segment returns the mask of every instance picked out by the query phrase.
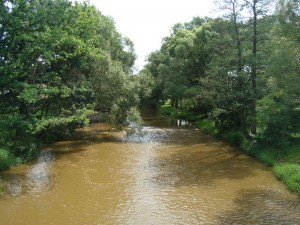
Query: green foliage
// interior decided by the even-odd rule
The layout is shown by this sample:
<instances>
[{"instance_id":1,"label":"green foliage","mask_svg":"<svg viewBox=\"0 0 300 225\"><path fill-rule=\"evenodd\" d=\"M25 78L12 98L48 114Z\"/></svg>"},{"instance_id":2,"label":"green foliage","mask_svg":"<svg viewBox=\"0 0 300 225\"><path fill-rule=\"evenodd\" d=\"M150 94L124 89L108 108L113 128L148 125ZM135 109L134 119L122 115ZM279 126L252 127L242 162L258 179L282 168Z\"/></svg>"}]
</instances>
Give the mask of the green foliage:
<instances>
[{"instance_id":1,"label":"green foliage","mask_svg":"<svg viewBox=\"0 0 300 225\"><path fill-rule=\"evenodd\" d=\"M300 132L300 118L299 45L300 31L299 27L300 19L299 13L300 6L299 1L291 0L278 0L275 14L268 12L270 0L260 1L222 1L222 8L226 10L224 18L210 19L194 18L190 23L177 24L173 27L170 35L164 39L160 50L150 54L145 70L154 78L148 84L152 91L149 98L161 104L170 100L169 104L159 108L161 113L179 118L189 118L193 121L198 121L195 125L208 133L219 136L235 144L240 145L243 150L268 165L276 165L276 163L286 161L298 165L300 157L298 153L300 148L295 147L294 139ZM289 182L291 186L298 182L296 178ZM251 17L246 19L243 16L244 12ZM196 119L197 115L205 115L200 119Z\"/></svg>"},{"instance_id":2,"label":"green foliage","mask_svg":"<svg viewBox=\"0 0 300 225\"><path fill-rule=\"evenodd\" d=\"M290 134L296 131L300 128L296 122L300 115L299 112L295 109L295 105L288 96L284 96L280 95L280 92L275 93L267 96L259 102L260 107L258 113L260 135L259 137L263 142L283 147L288 145L289 141Z\"/></svg>"},{"instance_id":3,"label":"green foliage","mask_svg":"<svg viewBox=\"0 0 300 225\"><path fill-rule=\"evenodd\" d=\"M216 126L214 121L210 119L203 119L205 120L201 120L197 122L196 123L196 127L200 128L201 129L205 132L212 135L216 135L220 132Z\"/></svg>"},{"instance_id":4,"label":"green foliage","mask_svg":"<svg viewBox=\"0 0 300 225\"><path fill-rule=\"evenodd\" d=\"M293 142L289 145L289 146L284 149L286 149L285 160L289 162L296 163L300 164L300 139L298 138L291 141Z\"/></svg>"},{"instance_id":5,"label":"green foliage","mask_svg":"<svg viewBox=\"0 0 300 225\"><path fill-rule=\"evenodd\" d=\"M135 82L131 77L131 68L134 64L135 56L132 42L117 32L113 20L101 14L95 7L88 4L72 3L68 0L34 0L29 2L25 0L18 1L1 1L0 6L1 15L0 20L0 126L0 144L20 161L27 161L32 159L37 155L42 143L48 143L63 138L70 137L76 128L87 124L89 115L99 108L109 109L109 117L120 123L126 123L127 116L133 114L132 109L137 105L138 101Z\"/></svg>"},{"instance_id":6,"label":"green foliage","mask_svg":"<svg viewBox=\"0 0 300 225\"><path fill-rule=\"evenodd\" d=\"M190 112L186 110L182 109L178 109L168 104L167 104L160 106L159 111L159 113L162 115L170 116L177 119L184 119L190 122L195 122L200 119L203 118L203 115L198 115L192 112Z\"/></svg>"},{"instance_id":7,"label":"green foliage","mask_svg":"<svg viewBox=\"0 0 300 225\"><path fill-rule=\"evenodd\" d=\"M277 16L278 23L274 25L270 33L272 37L272 44L271 53L266 71L268 76L266 94L259 103L258 120L259 121L260 137L263 141L280 146L287 146L290 140L290 134L299 132L300 127L299 125L300 113L298 109L300 101L298 97L300 93L299 78L299 46L298 41L300 29L295 24L299 23L299 14L297 17L297 9L299 13L299 4L293 1L287 1L279 1Z\"/></svg>"},{"instance_id":8,"label":"green foliage","mask_svg":"<svg viewBox=\"0 0 300 225\"><path fill-rule=\"evenodd\" d=\"M259 160L267 165L272 166L274 166L278 160L279 160L283 157L284 153L282 150L270 147L265 146L256 151L255 156Z\"/></svg>"},{"instance_id":9,"label":"green foliage","mask_svg":"<svg viewBox=\"0 0 300 225\"><path fill-rule=\"evenodd\" d=\"M151 74L149 70L145 69L141 71L140 71L135 81L137 84L139 97L140 99L140 104L143 106L156 106L157 103L154 97L153 98L154 89L153 87L155 83L154 77Z\"/></svg>"},{"instance_id":10,"label":"green foliage","mask_svg":"<svg viewBox=\"0 0 300 225\"><path fill-rule=\"evenodd\" d=\"M115 62L108 58L105 62L107 67L105 70L98 73L91 77L92 85L95 92L96 110L101 111L105 111L109 113L107 118L110 122L117 123L121 124L126 122L129 112L138 104L139 100L137 91L132 91L138 89L136 84L131 76L130 76L124 71L120 62ZM101 76L98 75L101 74Z\"/></svg>"},{"instance_id":11,"label":"green foliage","mask_svg":"<svg viewBox=\"0 0 300 225\"><path fill-rule=\"evenodd\" d=\"M0 149L0 172L5 170L9 168L11 164L10 154L8 150L6 149Z\"/></svg>"},{"instance_id":12,"label":"green foliage","mask_svg":"<svg viewBox=\"0 0 300 225\"><path fill-rule=\"evenodd\" d=\"M222 139L223 139L237 146L240 146L242 144L243 140L243 136L240 130L224 130L226 131L222 131L221 135Z\"/></svg>"},{"instance_id":13,"label":"green foliage","mask_svg":"<svg viewBox=\"0 0 300 225\"><path fill-rule=\"evenodd\" d=\"M177 118L187 117L186 112L188 111L192 114L204 114L212 120L219 131L239 130L245 139L281 147L288 145L291 133L298 133L300 128L299 91L299 32L299 4L294 1L286 0L278 1L276 14L271 15L267 12L269 1L256 1L253 8L248 1L223 1L223 9L227 9L225 18L209 19L196 18L189 23L174 25L171 35L165 38L160 50L152 53L149 57L146 68L155 80L148 85L152 87L151 99L161 103L171 99L171 105L178 109L174 112L164 112L168 114L175 114ZM227 138L237 143L241 142L239 135L233 135L229 133ZM241 17L245 10L250 10L252 16L247 20Z\"/></svg>"},{"instance_id":14,"label":"green foliage","mask_svg":"<svg viewBox=\"0 0 300 225\"><path fill-rule=\"evenodd\" d=\"M187 112L180 111L176 111L175 114L174 112L172 116L179 119L186 119L188 117L189 113Z\"/></svg>"},{"instance_id":15,"label":"green foliage","mask_svg":"<svg viewBox=\"0 0 300 225\"><path fill-rule=\"evenodd\" d=\"M175 108L170 105L166 104L162 106L159 108L159 110L160 114L165 115L172 115L176 110Z\"/></svg>"},{"instance_id":16,"label":"green foliage","mask_svg":"<svg viewBox=\"0 0 300 225\"><path fill-rule=\"evenodd\" d=\"M293 142L283 148L275 147L270 146L272 145L264 145L255 141L250 141L244 139L241 148L251 155L265 164L271 166L273 166L275 175L287 185L291 190L296 192L300 192L300 164L299 166L300 158L300 145L299 140L293 140Z\"/></svg>"},{"instance_id":17,"label":"green foliage","mask_svg":"<svg viewBox=\"0 0 300 225\"><path fill-rule=\"evenodd\" d=\"M274 171L276 176L285 183L287 184L287 185L290 189L291 190L295 192L300 192L300 166L299 164L289 163L282 163L274 166Z\"/></svg>"}]
</instances>

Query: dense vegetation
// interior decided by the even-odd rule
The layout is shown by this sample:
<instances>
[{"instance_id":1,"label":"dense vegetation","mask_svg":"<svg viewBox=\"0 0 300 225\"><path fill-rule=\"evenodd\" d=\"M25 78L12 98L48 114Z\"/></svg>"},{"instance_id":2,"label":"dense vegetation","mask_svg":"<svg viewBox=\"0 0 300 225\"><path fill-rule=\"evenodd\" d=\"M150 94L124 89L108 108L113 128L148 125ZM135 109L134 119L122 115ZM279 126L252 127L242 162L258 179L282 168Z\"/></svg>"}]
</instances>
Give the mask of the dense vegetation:
<instances>
[{"instance_id":1,"label":"dense vegetation","mask_svg":"<svg viewBox=\"0 0 300 225\"><path fill-rule=\"evenodd\" d=\"M117 32L113 20L103 15L93 6L86 4L73 3L67 0L5 0L0 3L0 158L0 170L7 169L9 165L30 160L36 156L40 149L41 144L51 142L63 138L69 137L75 129L88 123L88 117L96 112L101 112L103 118L119 124L126 124L129 115L134 114L134 109L138 102L138 95L132 90L135 90L131 69L134 63L135 55L132 42Z\"/></svg>"},{"instance_id":2,"label":"dense vegetation","mask_svg":"<svg viewBox=\"0 0 300 225\"><path fill-rule=\"evenodd\" d=\"M225 14L223 18L195 18L190 22L176 25L172 28L170 36L165 38L159 51L151 53L148 58L148 63L138 76L142 87L139 94L143 104L161 105L169 103L161 109L180 117L185 116L210 133L221 136L241 146L245 150L271 165L275 165L275 171L278 177L289 183L292 190L300 191L300 184L299 145L297 141L300 131L300 6L299 0L280 0L276 2L268 0L224 0L219 2L219 7ZM286 156L294 154L293 160Z\"/></svg>"},{"instance_id":3,"label":"dense vegetation","mask_svg":"<svg viewBox=\"0 0 300 225\"><path fill-rule=\"evenodd\" d=\"M100 112L101 118L120 125L127 125L132 117L137 117L136 106L140 101L141 105L162 106L162 110L179 118L187 118L209 133L220 136L236 144L241 145L243 149L267 163L275 166L275 171L278 177L286 182L293 191L300 191L300 146L299 142L300 132L300 1L293 0L220 0L219 7L225 13L223 18L194 18L191 22L175 24L170 35L164 39L160 50L149 54L148 63L137 76L133 76L131 69L134 63L135 55L132 42L117 32L112 19L103 15L95 7L88 4L73 3L68 0L3 0L0 4L0 171L7 169L10 165L32 160L38 153L42 144L71 136L75 129L89 123L90 116Z\"/></svg>"}]
</instances>

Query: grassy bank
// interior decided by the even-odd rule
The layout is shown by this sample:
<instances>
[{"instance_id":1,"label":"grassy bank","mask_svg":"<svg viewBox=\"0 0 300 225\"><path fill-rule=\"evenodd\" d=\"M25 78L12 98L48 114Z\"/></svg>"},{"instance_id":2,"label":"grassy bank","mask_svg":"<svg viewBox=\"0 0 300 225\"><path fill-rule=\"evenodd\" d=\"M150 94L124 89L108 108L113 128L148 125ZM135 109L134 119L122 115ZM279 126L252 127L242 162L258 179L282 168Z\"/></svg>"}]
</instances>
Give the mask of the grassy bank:
<instances>
[{"instance_id":1,"label":"grassy bank","mask_svg":"<svg viewBox=\"0 0 300 225\"><path fill-rule=\"evenodd\" d=\"M11 155L8 150L4 148L0 148L0 172L1 172L8 169L11 166L16 164L17 159L11 156Z\"/></svg>"},{"instance_id":2,"label":"grassy bank","mask_svg":"<svg viewBox=\"0 0 300 225\"><path fill-rule=\"evenodd\" d=\"M194 123L196 127L202 130L207 133L218 137L231 143L241 147L243 151L257 159L267 165L273 167L273 171L276 177L280 180L285 183L290 190L297 193L300 193L300 137L295 137L291 140L290 144L285 146L281 148L273 146L260 144L256 141L252 141L245 140L239 131L235 130L220 131L215 125L214 121L204 117L203 115L197 115L180 109L176 109L169 105L165 105L160 107L159 112L164 115L168 115L176 118L185 119Z\"/></svg>"}]
</instances>

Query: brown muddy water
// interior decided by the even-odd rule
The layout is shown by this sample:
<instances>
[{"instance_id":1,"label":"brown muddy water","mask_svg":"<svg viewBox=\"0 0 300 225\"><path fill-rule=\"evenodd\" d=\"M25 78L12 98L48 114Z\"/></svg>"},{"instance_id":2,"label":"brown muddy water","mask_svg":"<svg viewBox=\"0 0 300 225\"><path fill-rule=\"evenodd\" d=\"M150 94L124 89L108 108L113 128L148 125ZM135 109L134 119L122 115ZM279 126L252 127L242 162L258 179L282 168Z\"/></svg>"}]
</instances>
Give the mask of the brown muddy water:
<instances>
[{"instance_id":1,"label":"brown muddy water","mask_svg":"<svg viewBox=\"0 0 300 225\"><path fill-rule=\"evenodd\" d=\"M270 168L265 166L244 154L235 147L188 127L184 121L178 123L161 117L145 117L142 129L138 132L127 134L123 132L111 132L108 127L100 124L94 124L81 132L90 136L84 141L67 141L57 143L44 149L36 162L9 170L1 175L7 182L7 193L0 198L0 225L63 225L126 224L130 225L155 224L273 224L300 224L300 198L287 190L285 186L274 177Z\"/></svg>"}]
</instances>

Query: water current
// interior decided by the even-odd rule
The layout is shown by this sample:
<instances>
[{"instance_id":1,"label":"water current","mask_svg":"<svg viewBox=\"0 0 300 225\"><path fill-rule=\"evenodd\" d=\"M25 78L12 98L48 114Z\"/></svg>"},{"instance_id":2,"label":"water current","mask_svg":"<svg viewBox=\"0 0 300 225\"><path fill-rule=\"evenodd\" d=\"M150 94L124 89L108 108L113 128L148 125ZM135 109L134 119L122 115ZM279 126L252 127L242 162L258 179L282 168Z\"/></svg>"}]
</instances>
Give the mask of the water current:
<instances>
[{"instance_id":1,"label":"water current","mask_svg":"<svg viewBox=\"0 0 300 225\"><path fill-rule=\"evenodd\" d=\"M38 159L33 163L14 168L0 175L7 183L7 194L0 197L0 225L69 225L124 224L133 225L164 224L168 225L189 224L300 224L300 199L297 195L290 193L282 183L275 178L270 167L265 166L243 153L239 149L191 127L184 121L175 121L161 117L144 117L144 123L141 129L135 132L112 132L108 126L103 124L93 124L80 132L87 138L80 140L59 142L45 148Z\"/></svg>"}]
</instances>

